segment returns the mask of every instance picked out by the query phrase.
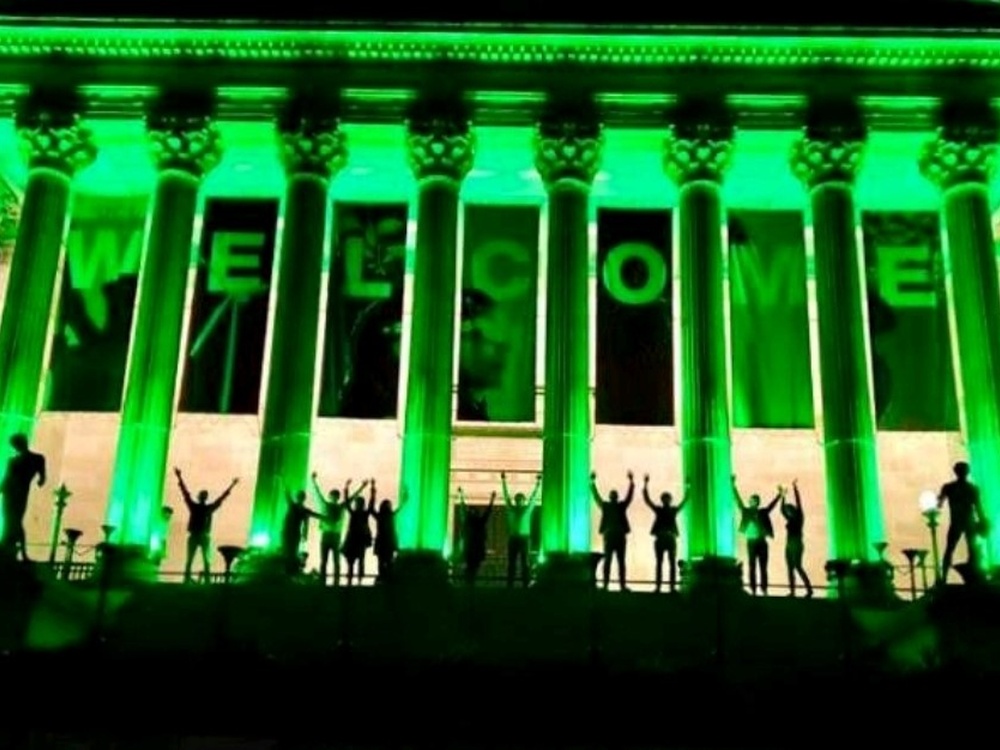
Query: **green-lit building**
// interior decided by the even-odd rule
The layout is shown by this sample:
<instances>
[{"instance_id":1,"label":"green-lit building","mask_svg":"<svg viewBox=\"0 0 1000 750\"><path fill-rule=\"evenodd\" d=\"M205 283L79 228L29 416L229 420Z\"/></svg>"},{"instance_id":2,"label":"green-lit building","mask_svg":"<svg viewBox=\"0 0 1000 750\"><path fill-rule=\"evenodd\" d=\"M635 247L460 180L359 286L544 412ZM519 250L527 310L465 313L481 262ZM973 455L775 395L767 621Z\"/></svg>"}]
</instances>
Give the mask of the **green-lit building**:
<instances>
[{"instance_id":1,"label":"green-lit building","mask_svg":"<svg viewBox=\"0 0 1000 750\"><path fill-rule=\"evenodd\" d=\"M317 456L311 439L317 419L398 424L366 451L399 455L399 540L409 562L435 565L449 546L454 437L540 439L543 482L540 542L551 573L573 576L593 546L590 485L592 442L605 425L669 435L671 483L690 486L685 555L715 575L735 576L738 547L732 508L732 434L753 430L760 482L790 482L798 468L763 465L795 460L766 444L766 430L820 437L822 469L809 494L823 499L828 553L862 575L877 559L876 542L895 539L885 522L883 470L894 472L916 506L903 463L878 461L883 437L920 472L928 445L899 433L945 436L956 446L940 466L968 457L988 515L1000 518L1000 299L992 223L1000 86L1000 10L989 3L874 3L862 20L850 9L754 8L627 12L577 20L476 18L400 21L316 18L320 11L216 19L184 2L163 13L97 7L86 13L37 2L0 18L0 100L9 117L0 132L0 164L7 194L5 240L13 245L0 331L0 433L34 432L40 412L82 431L73 460L92 471L89 524L105 519L112 542L140 555L163 543L160 515L180 414L243 415L253 426L253 466L229 462L231 432L213 454L210 426L192 438L204 467L248 477L244 542L266 551L276 546L285 488L305 485ZM1000 522L985 543L988 564L1000 562ZM111 423L117 439L102 453L95 435ZM611 445L601 469L627 465Z\"/></svg>"}]
</instances>

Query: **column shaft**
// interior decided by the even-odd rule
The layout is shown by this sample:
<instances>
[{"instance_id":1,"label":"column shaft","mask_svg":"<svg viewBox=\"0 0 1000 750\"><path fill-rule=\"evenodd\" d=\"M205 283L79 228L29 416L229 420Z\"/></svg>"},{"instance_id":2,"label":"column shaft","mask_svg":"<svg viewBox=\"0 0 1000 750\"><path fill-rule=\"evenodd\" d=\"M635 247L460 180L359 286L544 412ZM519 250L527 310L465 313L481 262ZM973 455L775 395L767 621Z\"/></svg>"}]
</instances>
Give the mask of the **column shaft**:
<instances>
[{"instance_id":1,"label":"column shaft","mask_svg":"<svg viewBox=\"0 0 1000 750\"><path fill-rule=\"evenodd\" d=\"M986 183L970 183L953 186L944 192L942 212L946 258L948 299L953 331L952 346L967 448L974 479L979 488L986 518L994 522L989 526L986 565L992 567L1000 564L1000 480L1000 286L998 282L996 252L992 231L989 192Z\"/></svg>"},{"instance_id":2,"label":"column shaft","mask_svg":"<svg viewBox=\"0 0 1000 750\"><path fill-rule=\"evenodd\" d=\"M399 515L400 544L403 549L442 553L446 545L450 488L453 383L455 362L457 246L459 181L435 177L422 181L419 188L416 251L413 278L413 295L403 439L401 494L408 498Z\"/></svg>"},{"instance_id":3,"label":"column shaft","mask_svg":"<svg viewBox=\"0 0 1000 750\"><path fill-rule=\"evenodd\" d=\"M813 340L818 347L820 370L820 391L829 529L831 559L872 561L878 558L872 543L882 540L883 530L879 489L876 437L867 320L867 300L862 250L858 241L856 214L852 187L847 181L822 182L810 190L817 316L817 330Z\"/></svg>"},{"instance_id":4,"label":"column shaft","mask_svg":"<svg viewBox=\"0 0 1000 750\"><path fill-rule=\"evenodd\" d=\"M549 189L545 337L545 378L542 471L544 477L542 500L542 545L546 553L582 553L591 550L590 446L591 414L589 340L590 331L589 244L588 238L589 186L585 183L567 180L555 184Z\"/></svg>"},{"instance_id":5,"label":"column shaft","mask_svg":"<svg viewBox=\"0 0 1000 750\"><path fill-rule=\"evenodd\" d=\"M300 174L289 177L285 198L282 233L277 263L276 292L268 366L268 376L250 542L254 547L270 547L278 543L284 508L282 487L298 489L306 486L309 471L311 435L314 420L323 256L328 212L328 180L312 174Z\"/></svg>"},{"instance_id":6,"label":"column shaft","mask_svg":"<svg viewBox=\"0 0 1000 750\"><path fill-rule=\"evenodd\" d=\"M96 155L89 129L84 126L75 110L77 102L73 92L58 92L55 97L36 90L20 103L15 121L22 151L28 163L28 174L17 230L4 307L0 319L0 437L5 443L13 434L22 433L30 438L39 408L53 303L69 214L72 177L76 172L92 163Z\"/></svg>"},{"instance_id":7,"label":"column shaft","mask_svg":"<svg viewBox=\"0 0 1000 750\"><path fill-rule=\"evenodd\" d=\"M113 541L130 546L146 546L162 505L167 460L174 413L189 269L191 265L193 234L198 202L199 178L185 171L170 169L160 173L154 191L144 250L125 384L122 413L107 521L114 528Z\"/></svg>"},{"instance_id":8,"label":"column shaft","mask_svg":"<svg viewBox=\"0 0 1000 750\"><path fill-rule=\"evenodd\" d=\"M692 487L686 512L689 557L733 557L735 553L735 532L729 418L724 276L723 212L721 190L717 182L698 180L681 186L676 216L676 256L678 265L680 320L679 354L681 401L680 434L684 480Z\"/></svg>"},{"instance_id":9,"label":"column shaft","mask_svg":"<svg viewBox=\"0 0 1000 750\"><path fill-rule=\"evenodd\" d=\"M11 261L6 298L0 325L0 412L0 434L5 439L16 433L32 434L39 405L45 356L56 284L68 215L71 185L69 176L49 168L40 168L29 171L17 232L15 250Z\"/></svg>"}]
</instances>

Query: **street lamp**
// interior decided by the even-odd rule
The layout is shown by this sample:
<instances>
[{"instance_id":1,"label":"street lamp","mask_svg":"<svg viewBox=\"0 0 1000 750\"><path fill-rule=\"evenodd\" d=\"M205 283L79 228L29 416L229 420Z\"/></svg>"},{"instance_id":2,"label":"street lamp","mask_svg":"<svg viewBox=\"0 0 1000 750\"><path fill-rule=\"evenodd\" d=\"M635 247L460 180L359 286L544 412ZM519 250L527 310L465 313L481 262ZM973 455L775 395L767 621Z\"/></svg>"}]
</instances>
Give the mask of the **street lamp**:
<instances>
[{"instance_id":1,"label":"street lamp","mask_svg":"<svg viewBox=\"0 0 1000 750\"><path fill-rule=\"evenodd\" d=\"M919 495L919 506L930 534L932 559L935 583L940 582L940 559L937 535L937 530L939 523L940 510L938 496L933 491L925 490Z\"/></svg>"},{"instance_id":2,"label":"street lamp","mask_svg":"<svg viewBox=\"0 0 1000 750\"><path fill-rule=\"evenodd\" d=\"M917 596L916 569L918 562L922 563L927 551L913 548L902 549L903 554L906 559L908 564L910 585L911 599L915 600Z\"/></svg>"}]
</instances>

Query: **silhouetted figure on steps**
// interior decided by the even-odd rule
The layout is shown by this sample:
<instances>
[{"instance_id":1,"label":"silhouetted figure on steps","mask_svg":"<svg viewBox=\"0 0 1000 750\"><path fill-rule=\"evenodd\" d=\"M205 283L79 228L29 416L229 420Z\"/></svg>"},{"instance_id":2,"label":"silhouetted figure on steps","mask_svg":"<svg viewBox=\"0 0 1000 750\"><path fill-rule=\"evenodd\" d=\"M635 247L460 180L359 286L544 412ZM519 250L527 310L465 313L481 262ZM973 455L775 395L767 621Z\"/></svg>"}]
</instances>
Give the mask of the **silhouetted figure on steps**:
<instances>
[{"instance_id":1,"label":"silhouetted figure on steps","mask_svg":"<svg viewBox=\"0 0 1000 750\"><path fill-rule=\"evenodd\" d=\"M733 477L733 489L734 499L740 511L739 531L746 539L750 589L753 595L757 595L759 579L760 592L767 595L768 578L769 540L774 534L770 514L781 500L781 492L766 506L761 507L761 497L757 494L751 495L748 503L744 504L737 487L735 477Z\"/></svg>"},{"instance_id":2,"label":"silhouetted figure on steps","mask_svg":"<svg viewBox=\"0 0 1000 750\"><path fill-rule=\"evenodd\" d=\"M372 514L375 518L376 530L374 542L374 551L378 566L378 582L385 583L391 580L394 562L399 548L396 526L396 513L406 503L408 496L405 486L401 491L401 495L398 507L394 508L390 499L383 499L376 510L374 510L376 495L375 479L371 479L371 504Z\"/></svg>"},{"instance_id":3,"label":"silhouetted figure on steps","mask_svg":"<svg viewBox=\"0 0 1000 750\"><path fill-rule=\"evenodd\" d=\"M367 480L356 490L352 492L350 478L346 481L343 490L333 489L325 496L318 482L318 475L314 471L312 475L313 489L320 508L320 526L321 530L319 574L322 582L326 585L329 562L333 562L333 585L337 586L340 582L342 544L344 529L344 522L351 504L362 495L367 484Z\"/></svg>"},{"instance_id":4,"label":"silhouetted figure on steps","mask_svg":"<svg viewBox=\"0 0 1000 750\"><path fill-rule=\"evenodd\" d=\"M794 497L794 504L788 503L785 488L779 488L779 496L781 500L780 510L786 525L786 535L785 556L790 592L790 596L795 596L796 588L796 577L800 578L805 586L807 599L813 596L813 588L809 578L803 567L804 553L804 515L797 480L793 480L792 486Z\"/></svg>"},{"instance_id":5,"label":"silhouetted figure on steps","mask_svg":"<svg viewBox=\"0 0 1000 750\"><path fill-rule=\"evenodd\" d=\"M486 557L488 528L489 521L492 514L497 493L491 492L489 503L485 508L472 508L467 505L464 490L459 486L458 491L462 548L465 580L468 585L474 585L479 570Z\"/></svg>"},{"instance_id":6,"label":"silhouetted figure on steps","mask_svg":"<svg viewBox=\"0 0 1000 750\"><path fill-rule=\"evenodd\" d=\"M11 437L10 444L16 454L8 461L0 489L3 495L3 535L0 541L0 549L4 554L16 558L19 551L22 561L28 562L24 521L32 482L37 478L37 487L43 487L46 481L46 465L44 455L30 451L26 435L18 433Z\"/></svg>"},{"instance_id":7,"label":"silhouetted figure on steps","mask_svg":"<svg viewBox=\"0 0 1000 750\"><path fill-rule=\"evenodd\" d=\"M235 477L225 491L213 501L208 503L209 494L207 490L199 490L197 497L193 498L184 480L180 469L175 467L174 471L182 497L189 514L187 544L183 581L188 584L192 579L191 573L195 557L200 551L203 565L203 580L209 583L211 568L211 532L213 516L229 496L239 480Z\"/></svg>"},{"instance_id":8,"label":"silhouetted figure on steps","mask_svg":"<svg viewBox=\"0 0 1000 750\"><path fill-rule=\"evenodd\" d=\"M603 540L603 586L606 591L609 585L612 558L617 562L620 587L621 591L627 591L626 560L627 536L631 530L627 516L627 512L634 498L635 485L633 472L627 472L628 488L625 497L621 499L617 490L610 490L606 501L602 497L596 484L597 476L595 472L591 474L591 496L601 513L599 532Z\"/></svg>"},{"instance_id":9,"label":"silhouetted figure on steps","mask_svg":"<svg viewBox=\"0 0 1000 750\"><path fill-rule=\"evenodd\" d=\"M655 573L655 590L660 593L662 586L664 557L666 556L669 568L669 589L672 593L676 591L677 555L679 532L678 516L688 502L688 487L685 491L685 495L680 504L674 506L672 494L664 491L660 496L660 504L654 503L650 496L648 487L650 476L645 474L643 489L643 499L654 515L654 522L650 531L654 539Z\"/></svg>"},{"instance_id":10,"label":"silhouetted figure on steps","mask_svg":"<svg viewBox=\"0 0 1000 750\"><path fill-rule=\"evenodd\" d=\"M355 497L348 509L348 528L343 544L343 552L347 565L347 585L352 585L355 581L355 572L357 584L362 584L365 573L365 559L368 549L372 546L373 540L370 524L370 518L375 515L376 489L373 481L370 488L371 493L367 507L362 497Z\"/></svg>"},{"instance_id":11,"label":"silhouetted figure on steps","mask_svg":"<svg viewBox=\"0 0 1000 750\"><path fill-rule=\"evenodd\" d=\"M988 521L983 509L978 487L969 480L970 468L967 462L957 462L953 468L955 479L943 485L939 493L938 502L939 508L948 502L950 519L942 561L942 572L941 581L945 582L952 565L954 553L959 543L964 537L967 547L969 564L975 568L979 566L978 551L974 537L979 532L985 533L988 527Z\"/></svg>"},{"instance_id":12,"label":"silhouetted figure on steps","mask_svg":"<svg viewBox=\"0 0 1000 750\"><path fill-rule=\"evenodd\" d=\"M535 485L529 498L519 491L512 497L509 491L505 472L501 472L501 485L507 512L508 541L507 550L507 586L513 586L519 567L522 583L526 588L530 582L530 545L532 525L532 513L538 498L541 486L542 474L537 475Z\"/></svg>"},{"instance_id":13,"label":"silhouetted figure on steps","mask_svg":"<svg viewBox=\"0 0 1000 750\"><path fill-rule=\"evenodd\" d=\"M305 505L307 493L303 490L293 493L285 486L284 491L286 502L286 512L282 527L281 546L281 551L285 564L286 571L289 576L295 576L302 571L303 559L301 553L302 542L305 537L308 523L311 518L321 518L320 514L313 511Z\"/></svg>"}]
</instances>

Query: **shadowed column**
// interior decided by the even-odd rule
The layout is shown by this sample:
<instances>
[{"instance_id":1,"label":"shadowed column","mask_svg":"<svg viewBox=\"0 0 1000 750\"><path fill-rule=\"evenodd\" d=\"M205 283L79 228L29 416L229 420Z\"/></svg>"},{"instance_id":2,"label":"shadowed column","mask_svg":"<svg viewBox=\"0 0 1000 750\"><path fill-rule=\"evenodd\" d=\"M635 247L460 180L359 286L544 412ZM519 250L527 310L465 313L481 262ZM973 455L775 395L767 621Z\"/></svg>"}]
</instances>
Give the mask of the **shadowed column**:
<instances>
[{"instance_id":1,"label":"shadowed column","mask_svg":"<svg viewBox=\"0 0 1000 750\"><path fill-rule=\"evenodd\" d=\"M664 172L679 188L678 205L674 214L674 252L679 281L678 288L680 328L676 358L679 367L680 409L679 427L684 482L690 486L689 501L685 514L691 575L686 585L719 584L739 588L739 570L735 558L735 506L733 497L726 334L724 270L725 266L724 219L721 184L731 159L733 127L728 124L694 120L675 124L666 139L664 149Z\"/></svg>"},{"instance_id":2,"label":"shadowed column","mask_svg":"<svg viewBox=\"0 0 1000 750\"><path fill-rule=\"evenodd\" d=\"M973 121L946 117L935 138L926 145L921 160L921 172L943 191L941 213L948 307L951 325L951 342L963 429L973 481L979 486L983 508L989 522L984 567L993 569L1000 565L1000 394L1000 286L992 227L989 187L996 170L999 129L994 111L981 111Z\"/></svg>"},{"instance_id":3,"label":"shadowed column","mask_svg":"<svg viewBox=\"0 0 1000 750\"><path fill-rule=\"evenodd\" d=\"M545 371L542 474L542 544L546 562L541 574L545 579L592 580L591 539L590 441L591 437L590 352L589 194L600 164L603 139L601 124L594 118L544 118L537 126L535 137L535 164L548 192L546 297L544 354Z\"/></svg>"},{"instance_id":4,"label":"shadowed column","mask_svg":"<svg viewBox=\"0 0 1000 750\"><path fill-rule=\"evenodd\" d=\"M199 189L203 176L217 165L221 154L219 133L205 107L163 99L152 108L147 118L148 139L157 174L145 239L124 391L122 414L106 523L114 528L111 540L131 557L143 557L162 504L167 459L174 414L188 278L191 261Z\"/></svg>"},{"instance_id":5,"label":"shadowed column","mask_svg":"<svg viewBox=\"0 0 1000 750\"><path fill-rule=\"evenodd\" d=\"M276 286L267 382L251 532L252 547L276 549L284 513L284 487L296 491L306 487L309 470L311 435L314 422L323 258L330 207L329 182L346 163L347 149L336 119L297 116L280 123L278 135L280 155L287 174L282 233L277 261Z\"/></svg>"},{"instance_id":6,"label":"shadowed column","mask_svg":"<svg viewBox=\"0 0 1000 750\"><path fill-rule=\"evenodd\" d=\"M808 212L812 235L807 244L809 274L815 285L815 322L811 330L812 345L818 354L819 380L818 418L821 425L825 472L830 558L858 584L876 594L887 583L874 546L884 535L878 471L875 415L868 325L865 268L859 236L853 184L862 160L865 137L864 124L822 123L806 127L803 136L792 146L791 167L808 192Z\"/></svg>"},{"instance_id":7,"label":"shadowed column","mask_svg":"<svg viewBox=\"0 0 1000 750\"><path fill-rule=\"evenodd\" d=\"M71 95L68 101L49 100L36 93L21 103L16 119L17 134L28 165L28 173L17 231L15 248L10 265L8 286L0 326L0 439L3 445L16 433L32 434L38 412L53 301L68 219L72 179L75 173L92 162L96 154L89 130L82 124Z\"/></svg>"},{"instance_id":8,"label":"shadowed column","mask_svg":"<svg viewBox=\"0 0 1000 750\"><path fill-rule=\"evenodd\" d=\"M427 575L439 575L443 570L448 523L452 428L452 400L455 363L457 244L459 197L462 181L473 165L474 135L466 118L431 112L426 115L412 118L408 124L407 145L409 161L418 183L417 229L412 292L412 315L409 325L409 350L401 468L400 501L404 500L397 513L399 541L402 552L401 572L426 567Z\"/></svg>"}]
</instances>

